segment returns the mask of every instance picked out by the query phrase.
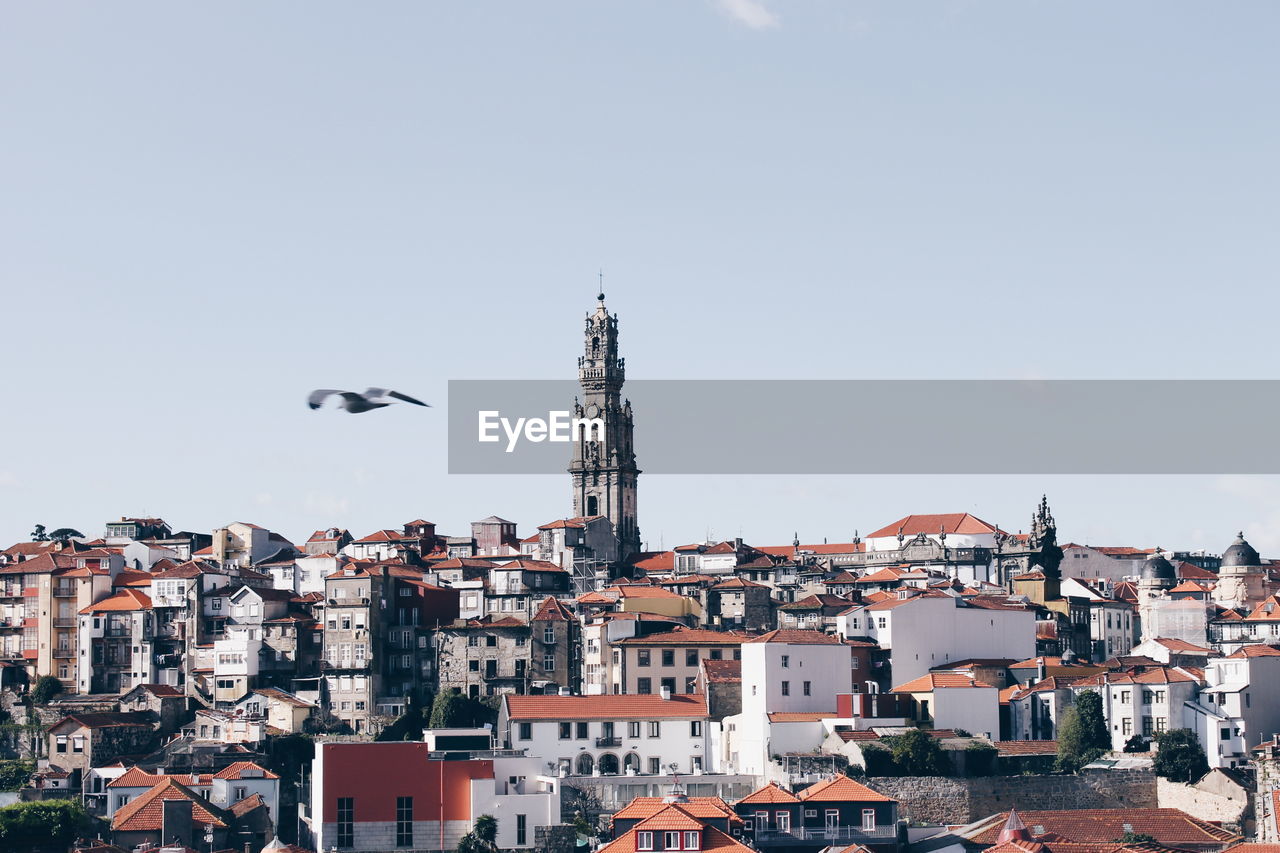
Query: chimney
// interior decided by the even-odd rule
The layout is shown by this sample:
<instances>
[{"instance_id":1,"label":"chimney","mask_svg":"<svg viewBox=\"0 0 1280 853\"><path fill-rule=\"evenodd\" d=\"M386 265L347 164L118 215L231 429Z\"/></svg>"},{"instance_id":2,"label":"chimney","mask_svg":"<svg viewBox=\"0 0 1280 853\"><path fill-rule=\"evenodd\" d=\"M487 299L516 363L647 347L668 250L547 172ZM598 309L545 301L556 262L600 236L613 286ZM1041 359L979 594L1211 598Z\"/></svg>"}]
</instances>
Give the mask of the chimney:
<instances>
[{"instance_id":1,"label":"chimney","mask_svg":"<svg viewBox=\"0 0 1280 853\"><path fill-rule=\"evenodd\" d=\"M161 839L162 844L174 844L189 845L195 842L193 835L192 802L186 799L163 800Z\"/></svg>"},{"instance_id":2,"label":"chimney","mask_svg":"<svg viewBox=\"0 0 1280 853\"><path fill-rule=\"evenodd\" d=\"M1044 681L1047 676L1047 666L1044 657L1039 657L1037 660L1037 683Z\"/></svg>"},{"instance_id":3,"label":"chimney","mask_svg":"<svg viewBox=\"0 0 1280 853\"><path fill-rule=\"evenodd\" d=\"M672 693L671 688L667 686L663 686L660 690L661 699L666 700L670 700L672 697Z\"/></svg>"}]
</instances>

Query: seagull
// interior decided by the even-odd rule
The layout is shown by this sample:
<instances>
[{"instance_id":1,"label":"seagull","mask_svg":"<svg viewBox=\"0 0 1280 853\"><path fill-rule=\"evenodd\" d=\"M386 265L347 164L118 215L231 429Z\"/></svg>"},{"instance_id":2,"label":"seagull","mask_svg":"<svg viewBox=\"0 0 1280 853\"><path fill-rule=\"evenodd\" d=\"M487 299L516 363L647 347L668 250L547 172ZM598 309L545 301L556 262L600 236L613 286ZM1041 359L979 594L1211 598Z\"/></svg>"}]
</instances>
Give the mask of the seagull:
<instances>
[{"instance_id":1,"label":"seagull","mask_svg":"<svg viewBox=\"0 0 1280 853\"><path fill-rule=\"evenodd\" d=\"M361 413L390 405L398 400L420 406L431 407L429 404L395 391L372 387L361 393L329 389L317 389L308 396L308 405L311 410L319 409L327 398L333 395L339 395L343 401L340 406L350 413Z\"/></svg>"}]
</instances>

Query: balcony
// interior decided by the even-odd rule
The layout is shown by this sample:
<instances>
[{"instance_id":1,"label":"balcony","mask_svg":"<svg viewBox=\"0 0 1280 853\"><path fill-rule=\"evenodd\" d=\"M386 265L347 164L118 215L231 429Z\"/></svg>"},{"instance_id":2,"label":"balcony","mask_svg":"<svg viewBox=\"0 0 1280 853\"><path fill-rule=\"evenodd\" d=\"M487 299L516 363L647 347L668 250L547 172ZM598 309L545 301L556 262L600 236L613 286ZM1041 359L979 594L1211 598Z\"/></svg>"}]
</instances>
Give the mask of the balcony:
<instances>
[{"instance_id":1,"label":"balcony","mask_svg":"<svg viewBox=\"0 0 1280 853\"><path fill-rule=\"evenodd\" d=\"M61 598L73 597L76 595L76 591L75 587L67 586L59 586L53 588L53 596Z\"/></svg>"},{"instance_id":2,"label":"balcony","mask_svg":"<svg viewBox=\"0 0 1280 853\"><path fill-rule=\"evenodd\" d=\"M619 736L611 736L607 737L596 737L595 744L597 748L619 748L622 744L622 738Z\"/></svg>"},{"instance_id":3,"label":"balcony","mask_svg":"<svg viewBox=\"0 0 1280 853\"><path fill-rule=\"evenodd\" d=\"M69 628L76 627L77 623L77 618L73 616L62 616L54 618L53 623L55 628Z\"/></svg>"},{"instance_id":4,"label":"balcony","mask_svg":"<svg viewBox=\"0 0 1280 853\"><path fill-rule=\"evenodd\" d=\"M0 588L0 598L23 598L23 590L21 586L13 585L7 585Z\"/></svg>"},{"instance_id":5,"label":"balcony","mask_svg":"<svg viewBox=\"0 0 1280 853\"><path fill-rule=\"evenodd\" d=\"M757 830L751 832L751 823L747 823L747 837L753 837L757 844L782 845L792 844L799 845L811 845L816 842L828 842L828 846L837 842L850 843L872 842L877 841L882 842L895 839L897 834L896 824L878 825L870 829L846 826L826 827L796 827L785 831L774 829Z\"/></svg>"},{"instance_id":6,"label":"balcony","mask_svg":"<svg viewBox=\"0 0 1280 853\"><path fill-rule=\"evenodd\" d=\"M52 654L54 659L73 659L75 656L75 650L67 648L67 649L60 648L54 650Z\"/></svg>"}]
</instances>

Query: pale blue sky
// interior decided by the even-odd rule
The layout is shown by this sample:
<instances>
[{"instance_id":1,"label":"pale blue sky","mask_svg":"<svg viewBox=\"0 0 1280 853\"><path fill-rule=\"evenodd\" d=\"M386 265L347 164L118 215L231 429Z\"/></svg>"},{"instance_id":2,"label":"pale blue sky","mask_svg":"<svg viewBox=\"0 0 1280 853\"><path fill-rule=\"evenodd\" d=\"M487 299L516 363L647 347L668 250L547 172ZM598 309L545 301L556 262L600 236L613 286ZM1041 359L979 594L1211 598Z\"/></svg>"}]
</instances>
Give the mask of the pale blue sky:
<instances>
[{"instance_id":1,"label":"pale blue sky","mask_svg":"<svg viewBox=\"0 0 1280 853\"><path fill-rule=\"evenodd\" d=\"M305 409L309 388L384 385L442 403L448 378L561 378L574 372L582 314L591 307L601 265L633 378L1278 377L1275 337L1280 128L1280 8L1269 2L865 2L828 0L443 3L0 3L0 387L7 391L0 473L0 541L22 539L36 521L99 533L108 517L155 512L190 530L249 519L295 538L332 523L362 532L425 515L451 533L492 512L531 526L568 513L568 478L447 477L442 412L404 407L357 417ZM640 483L641 532L653 547L715 535L765 544L863 533L909 512L971 511L1014 530L1024 526L1041 491L1048 491L1066 539L1221 550L1240 526L1280 557L1280 481L1275 478L648 478ZM1166 412L1107 412L1120 431L1158 429L1160 419L1221 416L1172 399Z\"/></svg>"}]
</instances>

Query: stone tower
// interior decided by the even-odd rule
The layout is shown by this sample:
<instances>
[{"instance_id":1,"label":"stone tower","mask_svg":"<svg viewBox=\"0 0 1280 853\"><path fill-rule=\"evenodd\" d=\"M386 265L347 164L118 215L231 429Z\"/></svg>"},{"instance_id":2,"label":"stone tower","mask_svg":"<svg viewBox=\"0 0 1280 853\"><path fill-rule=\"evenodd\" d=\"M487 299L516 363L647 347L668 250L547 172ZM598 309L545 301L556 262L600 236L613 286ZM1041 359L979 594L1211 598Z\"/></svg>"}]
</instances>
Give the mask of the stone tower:
<instances>
[{"instance_id":1,"label":"stone tower","mask_svg":"<svg viewBox=\"0 0 1280 853\"><path fill-rule=\"evenodd\" d=\"M1162 604L1169 601L1168 591L1177 584L1176 568L1164 557L1164 552L1157 547L1154 554L1144 562L1138 584L1138 614L1142 641L1159 638L1162 630L1157 617Z\"/></svg>"},{"instance_id":2,"label":"stone tower","mask_svg":"<svg viewBox=\"0 0 1280 853\"><path fill-rule=\"evenodd\" d=\"M1061 570L1060 568L1064 555L1062 548L1058 545L1056 523L1048 504L1046 495L1042 499L1033 517L1028 545L1032 553L1030 562L1032 567L1039 568L1046 577L1046 599L1051 600L1060 597Z\"/></svg>"},{"instance_id":3,"label":"stone tower","mask_svg":"<svg viewBox=\"0 0 1280 853\"><path fill-rule=\"evenodd\" d=\"M1229 548L1223 553L1217 582L1213 591L1213 600L1225 608L1253 608L1266 597L1266 574L1260 554L1245 540L1242 531Z\"/></svg>"},{"instance_id":4,"label":"stone tower","mask_svg":"<svg viewBox=\"0 0 1280 853\"><path fill-rule=\"evenodd\" d=\"M618 323L616 315L609 315L602 292L595 310L585 318L584 355L578 360L581 397L575 400L574 418L604 419L603 441L593 432L584 433L582 441L575 442L572 460L568 470L572 479L574 517L605 516L611 521L619 544L619 558L624 560L641 549L636 510L637 479L640 472L636 465L633 444L633 421L631 403L620 396L625 377L624 359L618 356Z\"/></svg>"}]
</instances>

